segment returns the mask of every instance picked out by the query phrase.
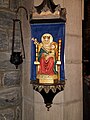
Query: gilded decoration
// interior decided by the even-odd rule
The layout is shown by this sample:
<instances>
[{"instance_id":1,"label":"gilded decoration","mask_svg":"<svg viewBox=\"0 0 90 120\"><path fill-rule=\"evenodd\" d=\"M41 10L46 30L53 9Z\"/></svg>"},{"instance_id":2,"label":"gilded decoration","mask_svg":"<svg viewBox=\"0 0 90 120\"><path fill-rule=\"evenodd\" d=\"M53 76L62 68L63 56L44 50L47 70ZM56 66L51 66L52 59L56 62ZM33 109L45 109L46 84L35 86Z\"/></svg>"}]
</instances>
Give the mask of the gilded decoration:
<instances>
[{"instance_id":1,"label":"gilded decoration","mask_svg":"<svg viewBox=\"0 0 90 120\"><path fill-rule=\"evenodd\" d=\"M35 19L59 19L60 20L61 18L62 21L66 21L66 9L65 8L61 8L60 4L56 5L54 3L52 0L43 0L43 1L39 6L35 6L33 7L33 11L30 12L30 21L34 20Z\"/></svg>"}]
</instances>

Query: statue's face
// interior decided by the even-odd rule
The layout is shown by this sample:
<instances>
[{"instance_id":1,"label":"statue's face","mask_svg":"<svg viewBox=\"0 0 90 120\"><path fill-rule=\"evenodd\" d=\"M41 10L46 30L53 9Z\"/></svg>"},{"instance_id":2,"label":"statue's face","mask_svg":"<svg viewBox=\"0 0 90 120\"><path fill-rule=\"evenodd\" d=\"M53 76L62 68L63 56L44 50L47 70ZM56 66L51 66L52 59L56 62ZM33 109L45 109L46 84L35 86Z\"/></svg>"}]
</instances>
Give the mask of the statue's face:
<instances>
[{"instance_id":1,"label":"statue's face","mask_svg":"<svg viewBox=\"0 0 90 120\"><path fill-rule=\"evenodd\" d=\"M42 40L43 44L50 44L53 40L52 36L49 34L45 34L42 36Z\"/></svg>"},{"instance_id":2,"label":"statue's face","mask_svg":"<svg viewBox=\"0 0 90 120\"><path fill-rule=\"evenodd\" d=\"M43 36L43 42L46 44L50 43L50 36L46 35L47 36Z\"/></svg>"}]
</instances>

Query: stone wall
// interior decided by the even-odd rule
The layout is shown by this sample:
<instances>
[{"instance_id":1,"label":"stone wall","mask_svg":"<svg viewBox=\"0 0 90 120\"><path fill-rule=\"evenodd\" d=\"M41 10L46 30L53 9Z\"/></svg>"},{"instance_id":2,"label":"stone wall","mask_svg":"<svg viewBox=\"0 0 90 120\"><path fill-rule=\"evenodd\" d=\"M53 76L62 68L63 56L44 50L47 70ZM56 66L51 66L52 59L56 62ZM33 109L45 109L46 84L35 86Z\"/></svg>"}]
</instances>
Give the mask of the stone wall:
<instances>
[{"instance_id":1,"label":"stone wall","mask_svg":"<svg viewBox=\"0 0 90 120\"><path fill-rule=\"evenodd\" d=\"M14 12L16 8L20 5L20 1L18 0L0 0L0 120L21 120L22 118L22 101L21 84L21 67L18 67L20 68L16 70L15 66L10 63L11 48L12 38L12 32L13 24L12 19L16 18L15 17L15 12Z\"/></svg>"}]
</instances>

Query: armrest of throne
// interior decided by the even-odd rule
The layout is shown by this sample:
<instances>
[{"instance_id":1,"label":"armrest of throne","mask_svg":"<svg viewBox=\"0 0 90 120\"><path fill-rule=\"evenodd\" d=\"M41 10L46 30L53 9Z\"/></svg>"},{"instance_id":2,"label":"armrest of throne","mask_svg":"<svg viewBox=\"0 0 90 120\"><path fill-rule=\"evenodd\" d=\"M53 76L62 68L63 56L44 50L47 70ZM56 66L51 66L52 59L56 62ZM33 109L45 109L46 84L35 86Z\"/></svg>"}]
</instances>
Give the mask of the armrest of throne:
<instances>
[{"instance_id":1,"label":"armrest of throne","mask_svg":"<svg viewBox=\"0 0 90 120\"><path fill-rule=\"evenodd\" d=\"M61 65L61 61L57 61L56 64L57 65Z\"/></svg>"},{"instance_id":2,"label":"armrest of throne","mask_svg":"<svg viewBox=\"0 0 90 120\"><path fill-rule=\"evenodd\" d=\"M38 61L34 61L35 66L36 65L40 65L40 62Z\"/></svg>"}]
</instances>

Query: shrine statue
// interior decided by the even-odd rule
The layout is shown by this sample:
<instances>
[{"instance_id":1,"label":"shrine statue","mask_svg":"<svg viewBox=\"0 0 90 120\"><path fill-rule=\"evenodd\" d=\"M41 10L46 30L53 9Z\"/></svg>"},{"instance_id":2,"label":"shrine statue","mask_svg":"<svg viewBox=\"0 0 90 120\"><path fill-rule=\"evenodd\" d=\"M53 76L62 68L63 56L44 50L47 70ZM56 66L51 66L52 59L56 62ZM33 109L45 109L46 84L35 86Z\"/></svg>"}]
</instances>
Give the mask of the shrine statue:
<instances>
[{"instance_id":1,"label":"shrine statue","mask_svg":"<svg viewBox=\"0 0 90 120\"><path fill-rule=\"evenodd\" d=\"M33 38L32 41L33 39L35 46L36 44L36 59L35 64L39 66L38 67L37 73L39 77L38 78L45 77L48 79L49 76L51 80L51 78L57 79L58 73L56 65L57 64L58 56L58 45L57 43L53 41L53 38L51 34L47 33L43 34L45 35L42 35L41 39L41 43L38 42L38 40ZM40 76L41 74L41 77Z\"/></svg>"}]
</instances>

